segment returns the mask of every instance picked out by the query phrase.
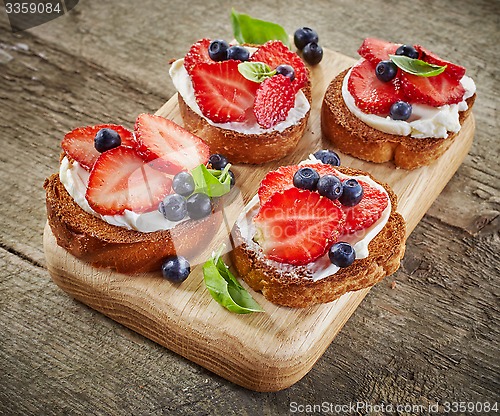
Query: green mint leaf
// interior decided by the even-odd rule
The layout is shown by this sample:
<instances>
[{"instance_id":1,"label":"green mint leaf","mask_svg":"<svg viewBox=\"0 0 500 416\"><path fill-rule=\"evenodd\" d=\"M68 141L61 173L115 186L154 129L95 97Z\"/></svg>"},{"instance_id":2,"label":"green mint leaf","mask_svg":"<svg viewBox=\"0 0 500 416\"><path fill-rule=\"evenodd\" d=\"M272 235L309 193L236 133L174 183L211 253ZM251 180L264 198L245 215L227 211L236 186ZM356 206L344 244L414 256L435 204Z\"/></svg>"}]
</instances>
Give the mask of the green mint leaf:
<instances>
[{"instance_id":1,"label":"green mint leaf","mask_svg":"<svg viewBox=\"0 0 500 416\"><path fill-rule=\"evenodd\" d=\"M290 48L290 43L288 35L283 27L275 23L254 18L246 14L238 13L232 8L231 17L231 21L233 29L233 33L236 40L241 44L245 43L259 45L263 44L270 40L279 40L281 41Z\"/></svg>"},{"instance_id":2,"label":"green mint leaf","mask_svg":"<svg viewBox=\"0 0 500 416\"><path fill-rule=\"evenodd\" d=\"M210 197L219 197L229 193L231 178L228 173L231 164L228 164L223 171L217 170L207 169L205 165L200 165L190 171L195 183L195 192L200 192L205 193Z\"/></svg>"},{"instance_id":3,"label":"green mint leaf","mask_svg":"<svg viewBox=\"0 0 500 416\"><path fill-rule=\"evenodd\" d=\"M276 74L276 70L272 70L267 64L260 62L247 62L249 61L238 64L238 71L247 79L259 83L263 82L267 78L272 76Z\"/></svg>"},{"instance_id":4,"label":"green mint leaf","mask_svg":"<svg viewBox=\"0 0 500 416\"><path fill-rule=\"evenodd\" d=\"M414 59L403 55L388 55L394 64L404 71L410 74L425 77L429 77L436 76L442 73L446 69L446 65L442 66L431 64L424 61L418 59Z\"/></svg>"},{"instance_id":5,"label":"green mint leaf","mask_svg":"<svg viewBox=\"0 0 500 416\"><path fill-rule=\"evenodd\" d=\"M227 309L232 312L240 314L246 314L254 312L265 312L261 307L243 287L237 280L220 257L216 255L204 264L203 269L204 281L207 288L214 300Z\"/></svg>"}]
</instances>

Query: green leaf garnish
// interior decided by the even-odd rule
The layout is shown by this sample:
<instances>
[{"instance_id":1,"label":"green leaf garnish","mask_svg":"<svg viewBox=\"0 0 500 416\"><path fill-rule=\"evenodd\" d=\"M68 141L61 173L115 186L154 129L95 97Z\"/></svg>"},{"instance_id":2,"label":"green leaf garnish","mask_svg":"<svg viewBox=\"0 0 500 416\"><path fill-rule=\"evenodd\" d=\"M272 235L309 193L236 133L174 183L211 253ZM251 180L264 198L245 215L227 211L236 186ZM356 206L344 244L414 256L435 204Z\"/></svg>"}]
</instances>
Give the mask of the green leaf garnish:
<instances>
[{"instance_id":1,"label":"green leaf garnish","mask_svg":"<svg viewBox=\"0 0 500 416\"><path fill-rule=\"evenodd\" d=\"M414 59L403 55L388 55L394 64L404 71L410 74L425 77L429 77L436 76L440 74L445 70L447 66L434 65L418 59Z\"/></svg>"},{"instance_id":2,"label":"green leaf garnish","mask_svg":"<svg viewBox=\"0 0 500 416\"><path fill-rule=\"evenodd\" d=\"M249 61L238 64L238 71L247 79L259 83L263 82L267 78L272 76L276 74L276 70L271 69L267 64L260 62L247 62Z\"/></svg>"},{"instance_id":3,"label":"green leaf garnish","mask_svg":"<svg viewBox=\"0 0 500 416\"><path fill-rule=\"evenodd\" d=\"M286 46L290 47L290 43L288 35L283 27L275 23L253 18L246 14L238 13L232 8L231 16L234 38L241 44L246 43L260 45L265 43L270 40L281 40Z\"/></svg>"},{"instance_id":4,"label":"green leaf garnish","mask_svg":"<svg viewBox=\"0 0 500 416\"><path fill-rule=\"evenodd\" d=\"M237 280L220 257L220 254L214 254L203 266L204 281L207 288L212 297L221 305L232 312L240 314L246 314L254 312L265 312L260 306Z\"/></svg>"},{"instance_id":5,"label":"green leaf garnish","mask_svg":"<svg viewBox=\"0 0 500 416\"><path fill-rule=\"evenodd\" d=\"M190 171L195 183L195 192L200 192L205 193L210 197L219 197L230 192L230 186L231 178L228 172L231 166L229 163L222 171L220 170L207 169L205 165L200 165Z\"/></svg>"}]
</instances>

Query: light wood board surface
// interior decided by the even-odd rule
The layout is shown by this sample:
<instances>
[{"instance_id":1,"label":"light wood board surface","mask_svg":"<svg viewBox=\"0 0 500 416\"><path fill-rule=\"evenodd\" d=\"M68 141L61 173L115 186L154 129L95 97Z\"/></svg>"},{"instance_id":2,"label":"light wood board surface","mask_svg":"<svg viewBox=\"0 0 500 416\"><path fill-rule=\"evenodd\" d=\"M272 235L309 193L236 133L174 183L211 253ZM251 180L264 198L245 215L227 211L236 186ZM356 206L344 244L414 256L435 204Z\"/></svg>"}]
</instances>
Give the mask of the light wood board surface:
<instances>
[{"instance_id":1,"label":"light wood board surface","mask_svg":"<svg viewBox=\"0 0 500 416\"><path fill-rule=\"evenodd\" d=\"M268 302L259 294L250 291L265 310L264 314L241 315L231 314L213 301L204 287L200 265L194 268L191 275L182 285L175 285L162 279L159 274L129 276L106 270L98 270L76 259L57 246L48 226L45 227L44 246L48 269L54 281L70 295L117 321L235 383L256 391L275 391L288 387L304 376L322 354L368 292L364 290L347 294L335 302L302 310L279 307ZM435 164L409 172L395 168L391 163L378 165L341 155L343 165L370 172L377 178L390 184L399 198L399 211L407 221L407 235L412 231L461 163L472 143L474 132L474 120L472 116L466 120L459 135L448 151ZM322 64L312 70L313 96L311 115L306 133L293 154L280 161L257 167L241 165L234 167L238 186L245 202L254 195L261 179L270 169L300 161L316 150L326 146L321 137L319 116L322 98L326 88L335 75L353 63L354 59L326 50ZM175 95L157 113L182 124ZM239 209L228 210L227 219L230 225ZM207 248L207 252L216 248L217 243Z\"/></svg>"}]
</instances>

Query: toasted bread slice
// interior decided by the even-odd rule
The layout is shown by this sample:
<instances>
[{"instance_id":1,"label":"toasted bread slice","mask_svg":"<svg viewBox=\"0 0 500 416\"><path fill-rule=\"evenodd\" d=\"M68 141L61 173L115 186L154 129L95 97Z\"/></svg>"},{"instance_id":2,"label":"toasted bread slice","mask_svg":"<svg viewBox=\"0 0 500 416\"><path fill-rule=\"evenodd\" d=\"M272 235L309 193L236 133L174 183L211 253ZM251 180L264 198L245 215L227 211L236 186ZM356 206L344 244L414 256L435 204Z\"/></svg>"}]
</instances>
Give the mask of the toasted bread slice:
<instances>
[{"instance_id":1,"label":"toasted bread slice","mask_svg":"<svg viewBox=\"0 0 500 416\"><path fill-rule=\"evenodd\" d=\"M333 79L326 91L321 109L321 124L323 136L327 138L342 152L361 159L377 163L383 163L393 160L396 166L410 170L430 164L439 158L452 144L458 133L449 133L448 138L433 138L417 139L406 136L401 136L389 134L370 127L350 112L346 105L342 96L342 86L343 80L348 71L346 70ZM461 125L470 114L476 95L467 99L468 109L459 114Z\"/></svg>"},{"instance_id":2,"label":"toasted bread slice","mask_svg":"<svg viewBox=\"0 0 500 416\"><path fill-rule=\"evenodd\" d=\"M178 94L178 101L185 128L202 139L209 145L211 153L219 153L224 155L233 163L260 164L280 159L289 154L295 149L306 128L310 110L298 123L286 128L283 132L275 131L268 132L261 134L246 134L214 126L210 124L202 117L193 111L185 102L180 94ZM302 90L311 104L311 88L309 84Z\"/></svg>"},{"instance_id":3,"label":"toasted bread slice","mask_svg":"<svg viewBox=\"0 0 500 416\"><path fill-rule=\"evenodd\" d=\"M190 220L180 223L174 229L145 233L112 225L82 210L68 193L59 178L59 174L54 174L45 180L47 214L49 224L58 244L76 257L90 263L94 266L110 268L122 273L134 273L154 271L159 271L164 258L171 255L182 255L188 257L195 255L197 249L204 248L215 233L222 222L221 212L216 209L214 214L198 221Z\"/></svg>"},{"instance_id":4,"label":"toasted bread slice","mask_svg":"<svg viewBox=\"0 0 500 416\"><path fill-rule=\"evenodd\" d=\"M231 255L233 264L240 275L251 288L262 293L269 301L283 306L303 308L316 304L330 302L350 291L355 291L372 286L398 269L405 251L406 227L403 217L397 211L397 197L388 185L377 181L367 173L344 167L338 167L339 172L349 175L367 175L384 187L391 201L391 213L385 226L369 244L369 254L367 258L357 260L350 266L339 270L334 274L314 282L311 273L306 267L287 265L282 269L273 266L267 261L262 251L250 247L242 236L241 230L236 223L233 234L234 248Z\"/></svg>"}]
</instances>

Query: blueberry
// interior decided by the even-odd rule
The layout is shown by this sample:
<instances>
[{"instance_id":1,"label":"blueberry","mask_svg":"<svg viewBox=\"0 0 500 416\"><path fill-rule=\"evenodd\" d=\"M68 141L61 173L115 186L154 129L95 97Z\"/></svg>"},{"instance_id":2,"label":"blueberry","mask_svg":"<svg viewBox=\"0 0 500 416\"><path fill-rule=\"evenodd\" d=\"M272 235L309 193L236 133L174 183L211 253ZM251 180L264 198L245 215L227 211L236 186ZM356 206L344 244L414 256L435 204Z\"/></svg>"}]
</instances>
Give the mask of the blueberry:
<instances>
[{"instance_id":1,"label":"blueberry","mask_svg":"<svg viewBox=\"0 0 500 416\"><path fill-rule=\"evenodd\" d=\"M357 205L361 201L363 194L363 189L360 183L355 179L347 179L342 182L343 188L343 192L339 199L342 205L351 207Z\"/></svg>"},{"instance_id":2,"label":"blueberry","mask_svg":"<svg viewBox=\"0 0 500 416\"><path fill-rule=\"evenodd\" d=\"M293 81L295 78L295 72L292 66L284 64L277 66L276 69L276 73L284 76L290 78L290 81Z\"/></svg>"},{"instance_id":3,"label":"blueberry","mask_svg":"<svg viewBox=\"0 0 500 416\"><path fill-rule=\"evenodd\" d=\"M209 162L212 168L217 170L221 170L225 168L225 166L229 163L228 159L224 156L220 154L214 154L209 157Z\"/></svg>"},{"instance_id":4,"label":"blueberry","mask_svg":"<svg viewBox=\"0 0 500 416\"><path fill-rule=\"evenodd\" d=\"M242 61L248 61L250 56L250 55L249 51L245 48L241 46L237 45L233 46L231 46L227 51L227 59L237 60Z\"/></svg>"},{"instance_id":5,"label":"blueberry","mask_svg":"<svg viewBox=\"0 0 500 416\"><path fill-rule=\"evenodd\" d=\"M190 273L190 265L186 258L182 256L168 256L164 261L161 268L162 270L163 277L174 282L180 283L186 279Z\"/></svg>"},{"instance_id":6,"label":"blueberry","mask_svg":"<svg viewBox=\"0 0 500 416\"><path fill-rule=\"evenodd\" d=\"M167 220L172 221L179 221L185 218L187 213L187 202L185 197L181 195L177 194L171 194L166 196L163 201L159 205L159 210Z\"/></svg>"},{"instance_id":7,"label":"blueberry","mask_svg":"<svg viewBox=\"0 0 500 416\"><path fill-rule=\"evenodd\" d=\"M407 119L411 116L412 110L412 105L404 101L398 101L393 104L392 105L390 109L390 117L394 120L409 120Z\"/></svg>"},{"instance_id":8,"label":"blueberry","mask_svg":"<svg viewBox=\"0 0 500 416\"><path fill-rule=\"evenodd\" d=\"M181 171L174 176L172 184L172 188L176 193L186 197L190 195L194 192L195 187L195 183L193 178L191 174L185 171Z\"/></svg>"},{"instance_id":9,"label":"blueberry","mask_svg":"<svg viewBox=\"0 0 500 416\"><path fill-rule=\"evenodd\" d=\"M192 195L187 199L187 211L191 219L200 219L205 217L209 215L212 211L212 204L210 199L207 194L201 193L196 193Z\"/></svg>"},{"instance_id":10,"label":"blueberry","mask_svg":"<svg viewBox=\"0 0 500 416\"><path fill-rule=\"evenodd\" d=\"M309 167L300 168L294 175L293 180L294 186L301 189L305 189L313 191L315 190L320 177L317 171Z\"/></svg>"},{"instance_id":11,"label":"blueberry","mask_svg":"<svg viewBox=\"0 0 500 416\"><path fill-rule=\"evenodd\" d=\"M304 48L302 52L304 60L310 65L315 65L319 63L322 59L323 57L323 49L316 42L312 42L307 44Z\"/></svg>"},{"instance_id":12,"label":"blueberry","mask_svg":"<svg viewBox=\"0 0 500 416\"><path fill-rule=\"evenodd\" d=\"M312 29L308 27L303 27L296 30L294 34L294 41L295 45L299 50L303 50L306 45L312 42L317 43L319 39L317 33Z\"/></svg>"},{"instance_id":13,"label":"blueberry","mask_svg":"<svg viewBox=\"0 0 500 416\"><path fill-rule=\"evenodd\" d=\"M119 134L115 130L108 128L103 128L98 131L94 139L94 145L97 151L101 153L119 146L121 145L121 138Z\"/></svg>"},{"instance_id":14,"label":"blueberry","mask_svg":"<svg viewBox=\"0 0 500 416\"><path fill-rule=\"evenodd\" d=\"M324 196L332 200L336 200L342 195L343 191L342 182L336 177L332 175L325 175L320 178L317 184L317 189L320 195Z\"/></svg>"},{"instance_id":15,"label":"blueberry","mask_svg":"<svg viewBox=\"0 0 500 416\"><path fill-rule=\"evenodd\" d=\"M328 253L329 258L332 264L342 268L350 266L354 261L356 256L354 248L349 244L345 242L338 242L333 245L330 249Z\"/></svg>"},{"instance_id":16,"label":"blueberry","mask_svg":"<svg viewBox=\"0 0 500 416\"><path fill-rule=\"evenodd\" d=\"M395 77L397 73L397 67L392 61L388 60L383 60L385 61L381 61L377 64L375 72L378 79L383 82L388 82L395 78Z\"/></svg>"},{"instance_id":17,"label":"blueberry","mask_svg":"<svg viewBox=\"0 0 500 416\"><path fill-rule=\"evenodd\" d=\"M224 61L228 59L227 56L227 52L229 48L229 44L226 41L222 40L215 40L210 43L210 44L208 48L208 52L210 57L213 61Z\"/></svg>"},{"instance_id":18,"label":"blueberry","mask_svg":"<svg viewBox=\"0 0 500 416\"><path fill-rule=\"evenodd\" d=\"M234 173L230 170L229 169L228 173L231 178L230 183L230 187L232 188L235 184L235 177Z\"/></svg>"},{"instance_id":19,"label":"blueberry","mask_svg":"<svg viewBox=\"0 0 500 416\"><path fill-rule=\"evenodd\" d=\"M340 166L341 162L339 156L334 152L330 150L323 149L318 151L314 153L314 157L322 162L326 164L329 164L333 166Z\"/></svg>"},{"instance_id":20,"label":"blueberry","mask_svg":"<svg viewBox=\"0 0 500 416\"><path fill-rule=\"evenodd\" d=\"M397 48L397 49L395 53L397 55L401 55L409 57L414 59L418 59L419 58L419 54L418 52L413 46L404 44Z\"/></svg>"}]
</instances>

